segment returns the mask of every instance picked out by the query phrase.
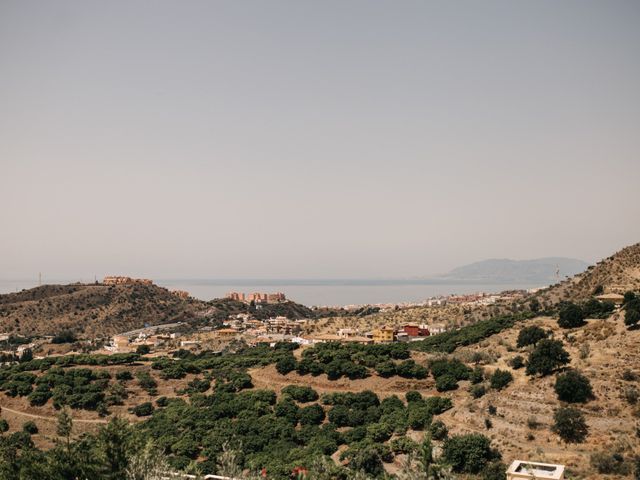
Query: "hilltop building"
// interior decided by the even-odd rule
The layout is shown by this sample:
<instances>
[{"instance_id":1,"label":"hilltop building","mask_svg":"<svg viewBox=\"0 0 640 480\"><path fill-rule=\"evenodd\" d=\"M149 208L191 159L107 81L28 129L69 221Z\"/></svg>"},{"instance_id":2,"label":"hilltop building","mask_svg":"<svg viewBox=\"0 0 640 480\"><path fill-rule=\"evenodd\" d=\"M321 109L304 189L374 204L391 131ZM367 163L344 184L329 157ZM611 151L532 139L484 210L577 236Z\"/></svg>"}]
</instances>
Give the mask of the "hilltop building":
<instances>
[{"instance_id":1,"label":"hilltop building","mask_svg":"<svg viewBox=\"0 0 640 480\"><path fill-rule=\"evenodd\" d=\"M124 276L105 276L102 283L105 285L117 285L136 284L151 285L153 284L152 280L148 279L141 279Z\"/></svg>"},{"instance_id":2,"label":"hilltop building","mask_svg":"<svg viewBox=\"0 0 640 480\"><path fill-rule=\"evenodd\" d=\"M270 293L256 292L246 295L242 292L229 292L226 296L226 298L237 301L248 303L254 302L256 304L270 304L282 302L286 301L286 297L284 293L280 292Z\"/></svg>"}]
</instances>

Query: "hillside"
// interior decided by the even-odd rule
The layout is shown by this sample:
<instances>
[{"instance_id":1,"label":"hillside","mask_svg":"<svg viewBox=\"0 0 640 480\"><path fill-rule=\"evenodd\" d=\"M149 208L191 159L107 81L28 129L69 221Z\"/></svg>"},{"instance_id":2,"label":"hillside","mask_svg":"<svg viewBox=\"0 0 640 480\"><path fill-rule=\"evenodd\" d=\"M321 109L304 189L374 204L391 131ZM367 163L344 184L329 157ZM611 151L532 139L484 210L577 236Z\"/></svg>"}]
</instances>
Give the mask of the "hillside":
<instances>
[{"instance_id":1,"label":"hillside","mask_svg":"<svg viewBox=\"0 0 640 480\"><path fill-rule=\"evenodd\" d=\"M629 290L640 291L640 242L626 247L609 257L602 260L595 265L590 267L584 272L541 291L539 295L548 302L553 303L562 300L583 301L591 297L597 289L607 293L623 293Z\"/></svg>"},{"instance_id":2,"label":"hillside","mask_svg":"<svg viewBox=\"0 0 640 480\"><path fill-rule=\"evenodd\" d=\"M477 262L456 268L442 277L456 281L466 281L484 283L512 283L548 285L557 281L556 271L563 278L567 276L572 276L583 271L588 267L587 263L581 260L559 257L551 257L529 260L491 259Z\"/></svg>"},{"instance_id":3,"label":"hillside","mask_svg":"<svg viewBox=\"0 0 640 480\"><path fill-rule=\"evenodd\" d=\"M206 304L197 300L180 298L166 289L153 285L126 285L108 286L101 284L72 284L68 285L46 285L14 293L0 295L0 332L27 335L51 335L67 329L71 330L84 337L105 336L142 327L146 324L160 324L192 318L196 312L203 309Z\"/></svg>"}]
</instances>

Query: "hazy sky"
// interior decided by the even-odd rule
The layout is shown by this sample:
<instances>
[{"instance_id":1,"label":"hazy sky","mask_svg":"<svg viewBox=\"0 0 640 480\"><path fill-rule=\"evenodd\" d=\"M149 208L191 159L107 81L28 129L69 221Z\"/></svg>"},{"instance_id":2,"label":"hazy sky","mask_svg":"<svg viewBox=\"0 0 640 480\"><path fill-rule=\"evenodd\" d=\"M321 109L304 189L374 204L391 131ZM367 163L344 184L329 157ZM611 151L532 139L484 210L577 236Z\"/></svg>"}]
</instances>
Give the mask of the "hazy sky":
<instances>
[{"instance_id":1,"label":"hazy sky","mask_svg":"<svg viewBox=\"0 0 640 480\"><path fill-rule=\"evenodd\" d=\"M534 258L544 256L570 256L592 261L640 239L640 2L636 1L281 1L57 1L0 0L0 277L91 277L110 273L170 277L393 277L431 274L486 257Z\"/></svg>"}]
</instances>

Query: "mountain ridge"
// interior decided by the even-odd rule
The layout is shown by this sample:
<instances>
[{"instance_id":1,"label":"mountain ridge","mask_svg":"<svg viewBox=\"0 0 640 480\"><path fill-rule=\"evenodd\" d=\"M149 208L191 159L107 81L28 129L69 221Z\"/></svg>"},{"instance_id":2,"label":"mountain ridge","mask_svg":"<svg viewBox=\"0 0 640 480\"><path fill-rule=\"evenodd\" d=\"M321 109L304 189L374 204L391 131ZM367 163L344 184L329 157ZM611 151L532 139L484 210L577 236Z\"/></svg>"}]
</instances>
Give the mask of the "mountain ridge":
<instances>
[{"instance_id":1,"label":"mountain ridge","mask_svg":"<svg viewBox=\"0 0 640 480\"><path fill-rule=\"evenodd\" d=\"M475 262L455 268L449 272L440 276L441 279L460 281L470 281L504 283L531 283L550 284L558 281L558 277L563 278L572 276L584 271L589 267L588 263L578 259L563 257L543 257L543 258L520 260L514 260L506 258L492 258Z\"/></svg>"}]
</instances>

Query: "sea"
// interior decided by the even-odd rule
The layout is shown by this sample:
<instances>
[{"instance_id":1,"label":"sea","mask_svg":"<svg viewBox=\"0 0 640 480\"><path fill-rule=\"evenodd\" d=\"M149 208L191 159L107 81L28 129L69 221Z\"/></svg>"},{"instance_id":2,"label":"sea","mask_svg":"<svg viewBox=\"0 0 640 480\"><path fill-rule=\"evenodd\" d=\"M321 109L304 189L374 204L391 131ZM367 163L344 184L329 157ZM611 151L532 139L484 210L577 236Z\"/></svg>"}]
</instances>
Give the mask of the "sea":
<instances>
[{"instance_id":1,"label":"sea","mask_svg":"<svg viewBox=\"0 0 640 480\"><path fill-rule=\"evenodd\" d=\"M312 280L306 279L279 279L275 280L263 279L156 279L155 283L166 288L188 291L193 297L204 300L224 297L228 292L234 291L247 293L258 292L283 292L288 299L309 306L342 306L353 305L419 303L436 296L458 294L467 294L479 292L495 293L507 290L536 288L542 285L512 283L508 284L459 282L444 281L440 279L407 279L355 280L333 279ZM9 293L38 286L38 280L0 280L0 293ZM45 283L64 284L80 281L88 284L94 279L47 279Z\"/></svg>"}]
</instances>

